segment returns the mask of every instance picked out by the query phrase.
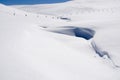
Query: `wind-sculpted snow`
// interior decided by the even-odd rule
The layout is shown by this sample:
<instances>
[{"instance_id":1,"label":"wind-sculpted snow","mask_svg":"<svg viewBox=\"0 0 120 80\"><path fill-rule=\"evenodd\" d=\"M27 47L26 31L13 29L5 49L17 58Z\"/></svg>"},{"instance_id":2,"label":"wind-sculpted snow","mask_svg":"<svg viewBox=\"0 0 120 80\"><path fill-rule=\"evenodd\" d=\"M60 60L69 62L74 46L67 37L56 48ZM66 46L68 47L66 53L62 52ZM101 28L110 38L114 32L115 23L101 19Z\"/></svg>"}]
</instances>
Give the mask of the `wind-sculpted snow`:
<instances>
[{"instance_id":1,"label":"wind-sculpted snow","mask_svg":"<svg viewBox=\"0 0 120 80\"><path fill-rule=\"evenodd\" d=\"M114 67L119 68L119 66L115 64L110 55L107 51L101 50L95 42L94 40L94 36L96 32L93 30L89 28L78 27L72 26L63 26L65 27L61 27L48 29L47 30L52 32L66 35L73 36L80 38L85 38L83 39L88 40L89 43L89 39L91 39L90 42L91 40L90 44L97 55L99 55L99 57L104 58L104 57L108 58L110 62L111 62Z\"/></svg>"},{"instance_id":2,"label":"wind-sculpted snow","mask_svg":"<svg viewBox=\"0 0 120 80\"><path fill-rule=\"evenodd\" d=\"M97 54L101 57L104 58L105 57L109 59L112 64L115 68L120 68L120 66L119 66L116 64L115 63L108 52L100 49L95 42L95 41L92 40L91 43L92 48L93 48L96 53Z\"/></svg>"},{"instance_id":3,"label":"wind-sculpted snow","mask_svg":"<svg viewBox=\"0 0 120 80\"><path fill-rule=\"evenodd\" d=\"M95 31L89 28L78 27L70 26L64 26L66 27L61 27L54 29L54 27L52 31L52 28L50 31L57 33L63 34L67 35L74 36L81 38L83 38L87 40L88 40L94 37L95 33Z\"/></svg>"},{"instance_id":4,"label":"wind-sculpted snow","mask_svg":"<svg viewBox=\"0 0 120 80\"><path fill-rule=\"evenodd\" d=\"M42 7L34 5L29 5L28 8L34 13L40 9L40 13L34 14L7 7L7 6L0 5L0 80L120 80L120 73L119 68L116 68L116 64L120 66L120 36L118 35L120 32L120 26L119 3L116 4L117 0L114 0L115 4L111 2L111 0L107 2L104 0L99 1L95 0L92 2L85 0L73 1L57 4L49 4L41 5ZM60 19L60 17L72 19L69 21ZM36 10L30 9L36 6ZM62 25L64 27L58 27ZM93 39L95 43L91 41ZM111 13L109 12L114 11Z\"/></svg>"},{"instance_id":5,"label":"wind-sculpted snow","mask_svg":"<svg viewBox=\"0 0 120 80\"><path fill-rule=\"evenodd\" d=\"M91 43L91 44L95 52L101 57L107 56L110 60L110 56L107 51L104 51L100 50L100 49L93 40Z\"/></svg>"}]
</instances>

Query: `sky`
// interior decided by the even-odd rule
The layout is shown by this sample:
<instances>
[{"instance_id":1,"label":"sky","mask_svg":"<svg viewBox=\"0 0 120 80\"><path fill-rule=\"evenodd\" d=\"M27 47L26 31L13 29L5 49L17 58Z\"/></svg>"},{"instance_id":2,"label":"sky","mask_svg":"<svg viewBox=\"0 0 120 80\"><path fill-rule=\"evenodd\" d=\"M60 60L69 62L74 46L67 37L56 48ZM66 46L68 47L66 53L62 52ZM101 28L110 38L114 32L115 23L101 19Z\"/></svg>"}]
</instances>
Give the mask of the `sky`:
<instances>
[{"instance_id":1,"label":"sky","mask_svg":"<svg viewBox=\"0 0 120 80\"><path fill-rule=\"evenodd\" d=\"M14 5L27 4L42 4L55 3L64 2L69 0L0 0L0 3L8 5Z\"/></svg>"}]
</instances>

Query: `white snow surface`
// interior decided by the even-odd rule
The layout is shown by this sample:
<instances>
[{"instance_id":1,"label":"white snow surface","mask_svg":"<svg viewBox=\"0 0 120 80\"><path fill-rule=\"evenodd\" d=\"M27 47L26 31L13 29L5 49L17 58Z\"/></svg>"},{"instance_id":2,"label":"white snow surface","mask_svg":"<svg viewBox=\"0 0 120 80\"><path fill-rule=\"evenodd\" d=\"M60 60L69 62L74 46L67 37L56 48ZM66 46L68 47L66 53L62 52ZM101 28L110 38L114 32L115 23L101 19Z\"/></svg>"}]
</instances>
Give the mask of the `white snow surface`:
<instances>
[{"instance_id":1,"label":"white snow surface","mask_svg":"<svg viewBox=\"0 0 120 80\"><path fill-rule=\"evenodd\" d=\"M62 3L50 4L25 5L6 6L0 3L0 80L120 80L120 67L119 69L120 63L120 35L119 37L120 29L120 0L74 0ZM77 27L88 28L94 30L95 34L93 38L89 40L87 40L81 37L76 37L73 35L69 35L58 33L53 32L56 31L63 31L65 33L74 34L70 31L71 27ZM103 51L107 51L110 56L110 60L108 57L101 57L97 54L95 52L91 44L93 40L99 48L99 49ZM69 18L70 20L61 19L61 17L65 18ZM69 31L65 30L68 28Z\"/></svg>"}]
</instances>

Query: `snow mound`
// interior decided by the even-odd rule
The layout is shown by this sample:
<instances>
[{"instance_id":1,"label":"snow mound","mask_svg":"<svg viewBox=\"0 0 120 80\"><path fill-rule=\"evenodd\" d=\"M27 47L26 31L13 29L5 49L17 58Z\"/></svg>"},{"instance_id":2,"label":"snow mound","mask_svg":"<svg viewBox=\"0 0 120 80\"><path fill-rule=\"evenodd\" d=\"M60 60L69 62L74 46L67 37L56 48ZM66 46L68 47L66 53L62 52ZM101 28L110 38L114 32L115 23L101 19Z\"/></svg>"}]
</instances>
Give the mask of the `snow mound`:
<instances>
[{"instance_id":1,"label":"snow mound","mask_svg":"<svg viewBox=\"0 0 120 80\"><path fill-rule=\"evenodd\" d=\"M43 7L36 6L36 8L30 5L26 8L26 4L23 8L26 9L32 9L30 13L2 5L0 3L0 80L91 80L120 80L120 73L119 69L112 65L110 60L101 58L97 55L92 47L91 42L92 38L94 39L97 45L102 50L108 52L112 60L118 65L120 64L120 54L119 56L120 48L120 43L119 45L120 37L115 34L119 34L120 30L119 23L120 19L119 12L119 5L115 5L117 6L117 12L111 13L108 15L109 11L105 12L105 14L103 10L102 14L98 11L97 13L93 11L92 15L88 12L82 15L81 13L77 15L74 13L78 12L82 4L83 11L88 11L88 9L97 11L96 8L102 10L101 8L109 7L104 5L103 7L94 5L88 3L80 4L73 1L67 2L58 4L54 4L54 6L48 5L39 5ZM72 20L70 21L66 21L57 18L63 16L64 13L65 18L66 16ZM53 29L51 31L57 31L63 34L58 34L51 32L47 28ZM37 13L33 11L38 11L38 9L41 9L40 13L35 14ZM82 25L87 25L87 27L82 27L78 27ZM67 11L71 11L72 14L68 15L65 15L70 13ZM59 26L66 26L68 27L59 28ZM79 26L77 27L71 27L69 26ZM54 28L57 29L59 30L54 30ZM92 27L88 25L93 25ZM85 40L89 38L90 40ZM61 35L66 34L68 35ZM112 15L112 17L109 16Z\"/></svg>"}]
</instances>

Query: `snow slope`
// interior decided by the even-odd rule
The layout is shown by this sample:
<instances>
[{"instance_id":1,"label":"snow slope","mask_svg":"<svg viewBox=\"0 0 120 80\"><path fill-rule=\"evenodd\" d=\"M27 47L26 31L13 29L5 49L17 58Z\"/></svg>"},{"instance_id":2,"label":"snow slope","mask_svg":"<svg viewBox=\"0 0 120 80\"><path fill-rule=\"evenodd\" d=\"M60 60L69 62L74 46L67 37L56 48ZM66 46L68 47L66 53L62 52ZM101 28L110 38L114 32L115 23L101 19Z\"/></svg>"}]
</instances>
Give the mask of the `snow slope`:
<instances>
[{"instance_id":1,"label":"snow slope","mask_svg":"<svg viewBox=\"0 0 120 80\"><path fill-rule=\"evenodd\" d=\"M115 34L119 34L119 30L120 12L120 0L72 0L67 2L55 4L33 5L28 5L12 6L13 7L24 10L30 12L40 14L38 13L45 14L60 16L70 19L71 21L67 23L65 23L61 26L69 26L88 27L92 29L95 29L96 33L94 38L96 43L99 44L100 47L107 51L108 51L115 61L114 62L119 65L120 65L120 60L119 62L120 55L118 55L120 51L120 44L119 46L120 36ZM112 38L112 43L111 41ZM59 24L58 26L60 26ZM107 44L104 44L105 43Z\"/></svg>"},{"instance_id":2,"label":"snow slope","mask_svg":"<svg viewBox=\"0 0 120 80\"><path fill-rule=\"evenodd\" d=\"M120 63L119 59L120 57L119 53L120 51L120 46L119 42L120 38L118 34L119 34L119 23L120 19L119 12L119 5L117 5L119 1L114 2L115 5L111 5L111 2L105 6L99 6L93 4L86 0L85 2L81 3L81 1L71 1L64 3L57 4L35 5L31 5L11 6L26 10L30 9L32 13L27 12L16 9L0 4L0 45L0 80L82 80L120 80L120 71L119 67ZM85 30L89 29L94 30L95 34L93 38L87 41L85 38L81 37L81 33L92 34ZM95 52L102 53L106 50L110 56L110 58L106 55L101 57ZM66 18L70 18L72 20L67 21L60 18L61 16ZM110 7L116 11L110 12L112 11L107 11ZM89 8L96 11L90 11L93 13L88 13ZM83 10L86 12L84 14L79 11ZM66 9L72 13L66 13ZM77 37L73 34L77 33L79 37ZM77 28L78 33L73 30ZM95 1L95 4L100 2ZM102 11L104 7L105 11L106 12ZM40 11L38 15L38 10ZM75 12L79 12L78 14ZM81 8L80 3L82 6Z\"/></svg>"}]
</instances>

